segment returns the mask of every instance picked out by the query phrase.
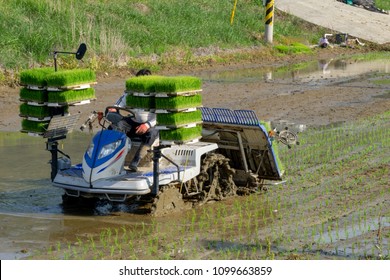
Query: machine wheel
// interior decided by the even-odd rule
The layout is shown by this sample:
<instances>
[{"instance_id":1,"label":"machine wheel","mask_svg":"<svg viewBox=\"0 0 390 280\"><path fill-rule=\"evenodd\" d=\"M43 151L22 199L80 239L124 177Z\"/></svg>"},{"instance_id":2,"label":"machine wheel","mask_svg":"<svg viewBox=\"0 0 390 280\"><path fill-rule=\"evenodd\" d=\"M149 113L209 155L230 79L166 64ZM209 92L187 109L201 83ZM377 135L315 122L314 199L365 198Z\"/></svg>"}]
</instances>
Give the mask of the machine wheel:
<instances>
[{"instance_id":1,"label":"machine wheel","mask_svg":"<svg viewBox=\"0 0 390 280\"><path fill-rule=\"evenodd\" d=\"M235 170L229 166L229 160L224 155L213 153L209 153L203 160L200 173L197 177L197 182L198 192L202 193L201 197L203 201L199 202L206 202L212 200L221 200L227 197L236 195L237 188L233 180L233 176L235 172Z\"/></svg>"},{"instance_id":2,"label":"machine wheel","mask_svg":"<svg viewBox=\"0 0 390 280\"><path fill-rule=\"evenodd\" d=\"M159 188L159 192L153 200L152 204L150 208L150 213L154 215L163 215L167 213L175 212L183 210L191 207L191 205L186 205L182 195L179 190L180 185L176 184L168 184Z\"/></svg>"},{"instance_id":3,"label":"machine wheel","mask_svg":"<svg viewBox=\"0 0 390 280\"><path fill-rule=\"evenodd\" d=\"M299 142L296 140L298 139L297 135L293 132L290 131L286 129L287 130L280 131L278 137L279 137L279 141L285 145L287 145L289 149L290 148L292 147L289 145L297 144L295 145L299 145Z\"/></svg>"}]
</instances>

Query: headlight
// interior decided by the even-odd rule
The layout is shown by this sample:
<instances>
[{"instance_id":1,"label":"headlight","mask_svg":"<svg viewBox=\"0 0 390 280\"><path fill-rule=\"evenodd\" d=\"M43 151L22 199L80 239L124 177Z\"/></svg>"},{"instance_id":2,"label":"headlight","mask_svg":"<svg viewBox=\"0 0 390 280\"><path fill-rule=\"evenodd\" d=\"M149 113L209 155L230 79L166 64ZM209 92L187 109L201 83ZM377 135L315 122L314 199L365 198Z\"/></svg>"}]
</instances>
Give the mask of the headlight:
<instances>
[{"instance_id":1,"label":"headlight","mask_svg":"<svg viewBox=\"0 0 390 280\"><path fill-rule=\"evenodd\" d=\"M111 154L121 145L122 141L123 140L118 140L118 141L108 144L102 147L102 148L99 154L98 159L100 159L107 156Z\"/></svg>"},{"instance_id":2,"label":"headlight","mask_svg":"<svg viewBox=\"0 0 390 280\"><path fill-rule=\"evenodd\" d=\"M95 144L91 143L88 148L87 150L87 154L91 159L92 157L94 147L94 145Z\"/></svg>"}]
</instances>

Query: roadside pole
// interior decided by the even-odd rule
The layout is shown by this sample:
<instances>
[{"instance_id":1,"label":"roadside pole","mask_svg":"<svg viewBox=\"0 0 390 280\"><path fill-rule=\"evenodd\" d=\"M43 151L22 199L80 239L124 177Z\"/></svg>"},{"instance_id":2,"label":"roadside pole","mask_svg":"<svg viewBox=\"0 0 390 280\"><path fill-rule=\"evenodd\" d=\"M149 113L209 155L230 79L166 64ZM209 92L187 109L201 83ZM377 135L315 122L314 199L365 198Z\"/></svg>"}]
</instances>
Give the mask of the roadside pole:
<instances>
[{"instance_id":1,"label":"roadside pole","mask_svg":"<svg viewBox=\"0 0 390 280\"><path fill-rule=\"evenodd\" d=\"M273 27L274 7L274 0L265 0L266 7L265 24L265 35L266 43L268 43L272 44L273 40Z\"/></svg>"}]
</instances>

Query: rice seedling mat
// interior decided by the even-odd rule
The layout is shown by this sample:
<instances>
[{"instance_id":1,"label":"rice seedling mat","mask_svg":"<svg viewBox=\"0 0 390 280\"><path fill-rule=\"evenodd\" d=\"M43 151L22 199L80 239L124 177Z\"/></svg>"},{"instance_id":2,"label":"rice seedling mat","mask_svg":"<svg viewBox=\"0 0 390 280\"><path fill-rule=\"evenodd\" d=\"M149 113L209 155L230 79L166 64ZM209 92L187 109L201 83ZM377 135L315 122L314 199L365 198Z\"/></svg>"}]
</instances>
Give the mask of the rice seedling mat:
<instances>
[{"instance_id":1,"label":"rice seedling mat","mask_svg":"<svg viewBox=\"0 0 390 280\"><path fill-rule=\"evenodd\" d=\"M46 121L51 119L51 113L48 107L46 106L39 106L29 105L26 103L22 103L19 108L20 112L19 116L23 118L25 118L32 121Z\"/></svg>"},{"instance_id":2,"label":"rice seedling mat","mask_svg":"<svg viewBox=\"0 0 390 280\"><path fill-rule=\"evenodd\" d=\"M22 126L21 132L26 133L31 133L35 135L43 135L43 134L46 130L49 124L49 121L33 121L25 119L23 119L22 122L21 126Z\"/></svg>"},{"instance_id":3,"label":"rice seedling mat","mask_svg":"<svg viewBox=\"0 0 390 280\"><path fill-rule=\"evenodd\" d=\"M155 108L155 102L154 95L145 94L141 93L134 93L132 94L128 94L126 98L126 107L132 109L150 110Z\"/></svg>"},{"instance_id":4,"label":"rice seedling mat","mask_svg":"<svg viewBox=\"0 0 390 280\"><path fill-rule=\"evenodd\" d=\"M21 85L33 88L37 87L38 88L46 86L47 82L46 81L46 77L49 75L54 73L56 71L52 68L46 68L36 68L25 70L20 73L20 81Z\"/></svg>"},{"instance_id":5,"label":"rice seedling mat","mask_svg":"<svg viewBox=\"0 0 390 280\"><path fill-rule=\"evenodd\" d=\"M158 98L156 96L155 101L155 107L156 109L175 110L179 110L198 107L202 105L202 96L199 94L193 94L195 95L183 96L170 96Z\"/></svg>"},{"instance_id":6,"label":"rice seedling mat","mask_svg":"<svg viewBox=\"0 0 390 280\"><path fill-rule=\"evenodd\" d=\"M88 104L92 100L96 100L94 88L88 87L82 89L61 90L59 91L48 91L48 107L60 107L68 105L72 105L72 106Z\"/></svg>"}]
</instances>

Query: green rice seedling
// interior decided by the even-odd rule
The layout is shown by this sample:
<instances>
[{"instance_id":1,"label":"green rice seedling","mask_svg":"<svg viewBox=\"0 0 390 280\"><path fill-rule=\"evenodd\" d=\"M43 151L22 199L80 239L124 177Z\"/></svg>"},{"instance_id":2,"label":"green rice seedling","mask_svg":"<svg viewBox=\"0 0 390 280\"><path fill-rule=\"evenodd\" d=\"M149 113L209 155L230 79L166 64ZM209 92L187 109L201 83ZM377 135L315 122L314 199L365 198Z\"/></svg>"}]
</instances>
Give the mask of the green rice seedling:
<instances>
[{"instance_id":1,"label":"green rice seedling","mask_svg":"<svg viewBox=\"0 0 390 280\"><path fill-rule=\"evenodd\" d=\"M278 45L274 47L274 48L280 52L285 54L300 53L309 53L313 51L307 46L301 43L293 43L293 44L286 46L288 45Z\"/></svg>"},{"instance_id":2,"label":"green rice seedling","mask_svg":"<svg viewBox=\"0 0 390 280\"><path fill-rule=\"evenodd\" d=\"M81 101L85 100L94 99L96 98L95 93L95 89L93 88L88 88L86 89L76 90L54 91L49 91L48 94L48 102L51 103L69 103Z\"/></svg>"},{"instance_id":3,"label":"green rice seedling","mask_svg":"<svg viewBox=\"0 0 390 280\"><path fill-rule=\"evenodd\" d=\"M20 106L20 115L23 116L35 117L39 119L42 119L48 116L50 116L50 111L49 107L45 106L35 106L29 105L26 103L22 103Z\"/></svg>"},{"instance_id":4,"label":"green rice seedling","mask_svg":"<svg viewBox=\"0 0 390 280\"><path fill-rule=\"evenodd\" d=\"M179 92L196 90L200 90L202 85L201 81L199 78L190 76L177 76L175 77L166 77L165 79L161 80L159 84L157 85L156 86L156 92Z\"/></svg>"},{"instance_id":5,"label":"green rice seedling","mask_svg":"<svg viewBox=\"0 0 390 280\"><path fill-rule=\"evenodd\" d=\"M22 100L38 102L46 102L48 97L48 94L46 90L33 90L23 87L20 90L20 99Z\"/></svg>"},{"instance_id":6,"label":"green rice seedling","mask_svg":"<svg viewBox=\"0 0 390 280\"><path fill-rule=\"evenodd\" d=\"M152 109L155 108L155 98L152 96L135 96L131 94L128 94L126 98L126 106L130 107L131 108Z\"/></svg>"},{"instance_id":7,"label":"green rice seedling","mask_svg":"<svg viewBox=\"0 0 390 280\"><path fill-rule=\"evenodd\" d=\"M196 95L186 96L164 97L155 98L155 101L156 109L162 109L169 110L182 109L198 107L202 105L202 98L200 94L194 94Z\"/></svg>"},{"instance_id":8,"label":"green rice seedling","mask_svg":"<svg viewBox=\"0 0 390 280\"><path fill-rule=\"evenodd\" d=\"M198 78L190 76L180 76L170 77L154 75L144 76L135 77L131 78L126 81L126 90L132 92L154 93L157 92L168 92L170 93L197 90L201 90L201 80Z\"/></svg>"},{"instance_id":9,"label":"green rice seedling","mask_svg":"<svg viewBox=\"0 0 390 280\"><path fill-rule=\"evenodd\" d=\"M150 75L148 76L143 76L133 77L127 80L126 79L125 85L126 91L132 92L149 93L156 92L156 84L158 84L165 77L161 76L155 75Z\"/></svg>"},{"instance_id":10,"label":"green rice seedling","mask_svg":"<svg viewBox=\"0 0 390 280\"><path fill-rule=\"evenodd\" d=\"M24 119L22 121L22 130L25 131L38 133L42 133L45 132L48 126L49 122L46 121L42 122L37 122Z\"/></svg>"},{"instance_id":11,"label":"green rice seedling","mask_svg":"<svg viewBox=\"0 0 390 280\"><path fill-rule=\"evenodd\" d=\"M47 85L47 79L46 81L47 76L55 72L53 68L35 68L33 69L25 70L20 73L20 83L23 85L30 85L42 87Z\"/></svg>"},{"instance_id":12,"label":"green rice seedling","mask_svg":"<svg viewBox=\"0 0 390 280\"><path fill-rule=\"evenodd\" d=\"M200 110L195 110L197 111L187 112L180 112L161 114L157 114L157 117L156 117L158 125L173 125L177 126L185 124L198 122L202 121L202 115Z\"/></svg>"},{"instance_id":13,"label":"green rice seedling","mask_svg":"<svg viewBox=\"0 0 390 280\"><path fill-rule=\"evenodd\" d=\"M95 72L89 69L76 69L72 70L65 70L52 73L46 76L47 86L52 87L65 87L78 85L83 84L87 84L96 82L96 76Z\"/></svg>"},{"instance_id":14,"label":"green rice seedling","mask_svg":"<svg viewBox=\"0 0 390 280\"><path fill-rule=\"evenodd\" d=\"M160 130L160 138L161 140L174 141L186 141L190 140L195 139L201 136L202 126L198 125L197 126L189 128L182 128L167 130Z\"/></svg>"}]
</instances>

